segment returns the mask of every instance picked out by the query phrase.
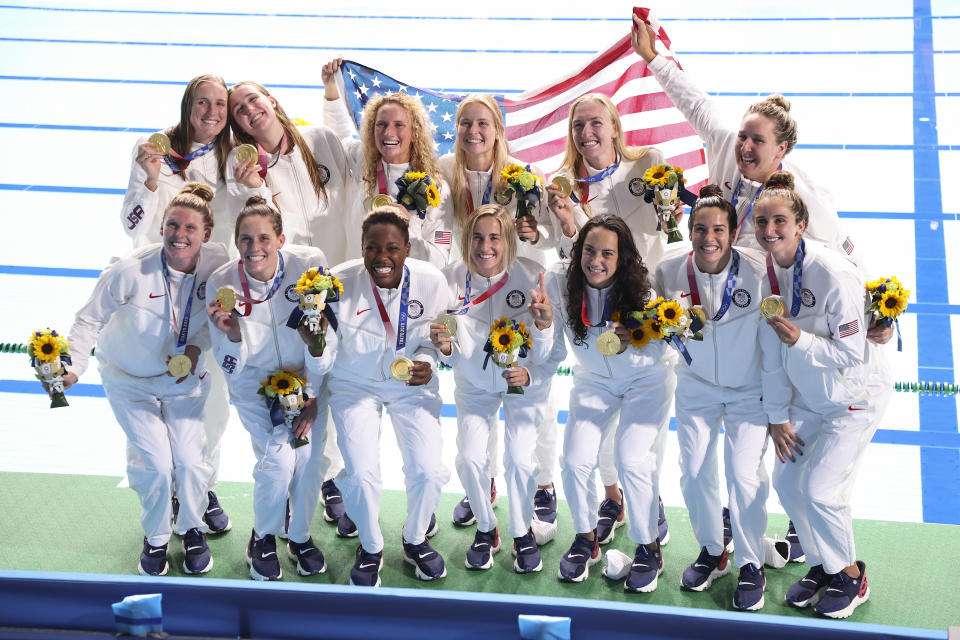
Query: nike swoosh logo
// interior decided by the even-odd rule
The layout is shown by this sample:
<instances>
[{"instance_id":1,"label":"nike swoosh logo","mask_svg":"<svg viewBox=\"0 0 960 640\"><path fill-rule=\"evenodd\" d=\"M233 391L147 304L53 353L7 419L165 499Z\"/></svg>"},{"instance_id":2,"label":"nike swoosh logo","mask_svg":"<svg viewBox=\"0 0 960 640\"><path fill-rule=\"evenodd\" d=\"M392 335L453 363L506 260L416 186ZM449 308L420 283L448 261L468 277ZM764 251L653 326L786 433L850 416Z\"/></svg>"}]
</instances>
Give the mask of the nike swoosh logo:
<instances>
[{"instance_id":1,"label":"nike swoosh logo","mask_svg":"<svg viewBox=\"0 0 960 640\"><path fill-rule=\"evenodd\" d=\"M534 547L521 547L520 550L520 552L522 552L530 550L536 548Z\"/></svg>"},{"instance_id":2,"label":"nike swoosh logo","mask_svg":"<svg viewBox=\"0 0 960 640\"><path fill-rule=\"evenodd\" d=\"M189 552L197 549L201 549L204 547L198 546L189 546L191 547L187 547L186 551Z\"/></svg>"},{"instance_id":3,"label":"nike swoosh logo","mask_svg":"<svg viewBox=\"0 0 960 640\"><path fill-rule=\"evenodd\" d=\"M458 296L458 300L465 300L464 296Z\"/></svg>"},{"instance_id":4,"label":"nike swoosh logo","mask_svg":"<svg viewBox=\"0 0 960 640\"><path fill-rule=\"evenodd\" d=\"M698 567L709 568L709 566L701 563L695 563L694 567Z\"/></svg>"},{"instance_id":5,"label":"nike swoosh logo","mask_svg":"<svg viewBox=\"0 0 960 640\"><path fill-rule=\"evenodd\" d=\"M854 407L851 405L852 406L848 406L848 410L853 411L861 411L866 409L864 408Z\"/></svg>"},{"instance_id":6,"label":"nike swoosh logo","mask_svg":"<svg viewBox=\"0 0 960 640\"><path fill-rule=\"evenodd\" d=\"M681 299L693 295L690 293L681 293L680 296Z\"/></svg>"},{"instance_id":7,"label":"nike swoosh logo","mask_svg":"<svg viewBox=\"0 0 960 640\"><path fill-rule=\"evenodd\" d=\"M206 372L200 376L199 379L200 381L204 380L207 374Z\"/></svg>"},{"instance_id":8,"label":"nike swoosh logo","mask_svg":"<svg viewBox=\"0 0 960 640\"><path fill-rule=\"evenodd\" d=\"M207 509L205 513L209 514L214 512L217 511L217 508L209 508L211 509Z\"/></svg>"},{"instance_id":9,"label":"nike swoosh logo","mask_svg":"<svg viewBox=\"0 0 960 640\"><path fill-rule=\"evenodd\" d=\"M165 297L166 294L154 294L150 293L149 296L150 299Z\"/></svg>"},{"instance_id":10,"label":"nike swoosh logo","mask_svg":"<svg viewBox=\"0 0 960 640\"><path fill-rule=\"evenodd\" d=\"M572 554L568 556L569 559L580 558L584 557L584 555L582 554Z\"/></svg>"},{"instance_id":11,"label":"nike swoosh logo","mask_svg":"<svg viewBox=\"0 0 960 640\"><path fill-rule=\"evenodd\" d=\"M365 312L370 310L370 308L368 308L366 309L357 311L356 314L358 316Z\"/></svg>"},{"instance_id":12,"label":"nike swoosh logo","mask_svg":"<svg viewBox=\"0 0 960 640\"><path fill-rule=\"evenodd\" d=\"M377 563L366 563L368 564L363 564L359 565L358 569L363 569L371 567L375 567L379 564Z\"/></svg>"},{"instance_id":13,"label":"nike swoosh logo","mask_svg":"<svg viewBox=\"0 0 960 640\"><path fill-rule=\"evenodd\" d=\"M428 552L429 553L421 554L419 555L419 559L424 559L430 557L432 554Z\"/></svg>"},{"instance_id":14,"label":"nike swoosh logo","mask_svg":"<svg viewBox=\"0 0 960 640\"><path fill-rule=\"evenodd\" d=\"M261 556L262 559L265 559L271 556L276 556L276 553L274 552L269 552L262 555Z\"/></svg>"}]
</instances>

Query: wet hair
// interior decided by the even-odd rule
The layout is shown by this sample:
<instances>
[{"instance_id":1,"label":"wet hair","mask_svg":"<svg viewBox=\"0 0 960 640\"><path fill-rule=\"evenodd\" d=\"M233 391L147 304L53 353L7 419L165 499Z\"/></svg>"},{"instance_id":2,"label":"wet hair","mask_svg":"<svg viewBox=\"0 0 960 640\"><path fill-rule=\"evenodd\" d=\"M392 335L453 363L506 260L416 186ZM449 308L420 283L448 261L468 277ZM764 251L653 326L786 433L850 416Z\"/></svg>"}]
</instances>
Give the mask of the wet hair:
<instances>
[{"instance_id":1,"label":"wet hair","mask_svg":"<svg viewBox=\"0 0 960 640\"><path fill-rule=\"evenodd\" d=\"M366 185L365 195L370 196L377 190L377 165L381 159L380 153L376 146L375 133L377 114L381 107L389 103L397 104L405 110L410 120L411 132L410 164L411 170L428 174L439 190L442 183L436 157L431 122L421 101L413 96L400 92L385 94L379 94L370 99L364 108L360 130L360 135L364 157L363 179Z\"/></svg>"},{"instance_id":2,"label":"wet hair","mask_svg":"<svg viewBox=\"0 0 960 640\"><path fill-rule=\"evenodd\" d=\"M397 227L401 232L404 237L405 242L409 243L409 225L407 219L400 215L393 206L376 207L367 213L362 223L362 227L361 238L365 237L371 227L378 224L391 224Z\"/></svg>"},{"instance_id":3,"label":"wet hair","mask_svg":"<svg viewBox=\"0 0 960 640\"><path fill-rule=\"evenodd\" d=\"M488 217L495 219L500 223L501 235L503 246L503 265L505 269L511 268L515 262L517 249L517 236L513 216L502 205L490 203L477 208L463 227L461 235L461 252L463 261L471 271L476 272L471 250L473 234L480 219Z\"/></svg>"},{"instance_id":4,"label":"wet hair","mask_svg":"<svg viewBox=\"0 0 960 640\"><path fill-rule=\"evenodd\" d=\"M300 152L303 161L306 166L311 184L316 195L323 203L327 205L328 199L325 184L325 178L320 172L317 161L298 128L285 112L278 102L274 106L274 112L284 131ZM243 130L234 119L232 111L228 107L228 112L231 128L238 144L251 144L256 147L257 143L253 136ZM267 98L272 97L266 88L258 83L251 81L243 81L233 85L228 92L228 99L239 86L250 86ZM270 176L269 171L265 180L269 183Z\"/></svg>"},{"instance_id":5,"label":"wet hair","mask_svg":"<svg viewBox=\"0 0 960 640\"><path fill-rule=\"evenodd\" d=\"M794 178L792 173L785 171L775 171L764 184L764 189L757 201L758 211L774 200L783 202L791 209L795 216L795 222L809 224L809 214L806 204L794 189Z\"/></svg>"},{"instance_id":6,"label":"wet hair","mask_svg":"<svg viewBox=\"0 0 960 640\"><path fill-rule=\"evenodd\" d=\"M623 127L617 109L608 96L598 93L590 93L582 96L574 101L570 106L568 120L568 129L565 155L558 173L562 173L574 178L578 177L581 169L584 165L584 161L575 144L573 133L573 123L575 110L581 105L589 101L597 102L604 107L610 119L616 134L613 141L616 152L621 161L634 161L643 157L652 147L648 146L642 147L628 146L625 141ZM573 191L579 198L582 194L582 184L574 181ZM581 203L581 207L588 217L592 215L591 207L586 203Z\"/></svg>"},{"instance_id":7,"label":"wet hair","mask_svg":"<svg viewBox=\"0 0 960 640\"><path fill-rule=\"evenodd\" d=\"M718 185L708 184L700 189L699 197L693 206L690 213L688 221L688 231L692 233L697 212L701 209L709 207L719 208L727 214L728 229L732 237L738 227L738 216L735 207L728 201L723 198L722 191Z\"/></svg>"},{"instance_id":8,"label":"wet hair","mask_svg":"<svg viewBox=\"0 0 960 640\"><path fill-rule=\"evenodd\" d=\"M201 214L206 230L212 230L214 226L214 218L210 203L215 195L212 188L202 182L187 182L177 195L172 198L165 208L163 218L172 208L179 207L190 209Z\"/></svg>"},{"instance_id":9,"label":"wet hair","mask_svg":"<svg viewBox=\"0 0 960 640\"><path fill-rule=\"evenodd\" d=\"M241 224L246 218L253 216L260 216L268 219L276 236L278 237L283 234L283 229L282 218L279 212L269 204L266 199L259 195L254 195L247 199L236 220L234 237L235 241L239 236L239 232Z\"/></svg>"},{"instance_id":10,"label":"wet hair","mask_svg":"<svg viewBox=\"0 0 960 640\"><path fill-rule=\"evenodd\" d=\"M491 173L492 186L491 194L501 194L506 185L500 174L503 168L512 163L524 165L522 161L510 158L502 114L499 106L491 96L484 94L472 94L463 99L458 106L455 119L457 130L457 142L454 155L455 162L452 179L450 185L453 198L455 216L461 227L465 226L467 217L467 185L465 177L466 165L466 153L460 144L459 125L464 109L472 104L479 104L487 108L491 115L490 119L497 136L493 151L494 155ZM474 194L474 198L482 198L481 194ZM475 201L474 206L476 209L480 202Z\"/></svg>"},{"instance_id":11,"label":"wet hair","mask_svg":"<svg viewBox=\"0 0 960 640\"><path fill-rule=\"evenodd\" d=\"M210 83L221 87L227 92L227 85L221 77L213 75L201 75L194 78L188 83L181 100L180 113L180 119L178 123L166 130L173 150L183 156L190 152L194 134L190 119L194 101L194 95L202 83ZM218 176L220 180L224 180L224 176L226 160L232 147L232 141L229 129L225 126L223 130L217 135L214 150L217 156ZM181 169L179 174L182 180L186 180L185 170L187 162L171 157L170 160Z\"/></svg>"},{"instance_id":12,"label":"wet hair","mask_svg":"<svg viewBox=\"0 0 960 640\"><path fill-rule=\"evenodd\" d=\"M795 121L790 115L790 102L783 96L779 94L772 94L765 99L750 106L745 115L756 113L764 116L772 121L777 144L787 141L786 155L793 149L797 141L797 125Z\"/></svg>"},{"instance_id":13,"label":"wet hair","mask_svg":"<svg viewBox=\"0 0 960 640\"><path fill-rule=\"evenodd\" d=\"M652 297L649 280L649 275L637 248L630 230L622 219L612 214L600 214L590 219L580 230L572 249L570 263L567 270L567 322L573 333L575 346L584 344L587 334L587 328L583 323L581 317L581 307L584 290L587 285L581 263L583 246L588 235L593 229L600 228L612 231L618 236L618 253L617 268L609 295L611 311L618 311L623 315L632 311L642 310Z\"/></svg>"}]
</instances>

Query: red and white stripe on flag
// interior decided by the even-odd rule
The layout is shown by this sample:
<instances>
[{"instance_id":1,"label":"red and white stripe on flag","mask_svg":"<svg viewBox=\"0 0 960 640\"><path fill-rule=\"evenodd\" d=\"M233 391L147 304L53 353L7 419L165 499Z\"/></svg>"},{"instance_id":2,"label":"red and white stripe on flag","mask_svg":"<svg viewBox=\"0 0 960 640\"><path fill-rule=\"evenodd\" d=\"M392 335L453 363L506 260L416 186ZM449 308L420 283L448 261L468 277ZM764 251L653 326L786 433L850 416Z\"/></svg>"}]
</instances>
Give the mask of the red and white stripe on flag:
<instances>
[{"instance_id":1,"label":"red and white stripe on flag","mask_svg":"<svg viewBox=\"0 0 960 640\"><path fill-rule=\"evenodd\" d=\"M838 327L838 334L839 338L844 338L855 334L859 332L859 319L854 319L853 321L843 324Z\"/></svg>"},{"instance_id":2,"label":"red and white stripe on flag","mask_svg":"<svg viewBox=\"0 0 960 640\"><path fill-rule=\"evenodd\" d=\"M667 162L684 168L688 187L695 192L706 182L708 174L702 142L664 92L643 59L634 52L629 33L584 66L544 87L526 92L515 98L504 98L507 136L512 154L528 163L535 163L546 171L555 171L561 164L565 150L570 103L586 93L601 93L611 98L620 115L627 144L637 146L655 146L662 151ZM681 67L670 49L670 41L664 30L646 8L634 8L635 15L649 23L657 34L660 53Z\"/></svg>"},{"instance_id":3,"label":"red and white stripe on flag","mask_svg":"<svg viewBox=\"0 0 960 640\"><path fill-rule=\"evenodd\" d=\"M445 231L437 230L434 234L434 244L441 244L450 245L452 240L452 231Z\"/></svg>"}]
</instances>

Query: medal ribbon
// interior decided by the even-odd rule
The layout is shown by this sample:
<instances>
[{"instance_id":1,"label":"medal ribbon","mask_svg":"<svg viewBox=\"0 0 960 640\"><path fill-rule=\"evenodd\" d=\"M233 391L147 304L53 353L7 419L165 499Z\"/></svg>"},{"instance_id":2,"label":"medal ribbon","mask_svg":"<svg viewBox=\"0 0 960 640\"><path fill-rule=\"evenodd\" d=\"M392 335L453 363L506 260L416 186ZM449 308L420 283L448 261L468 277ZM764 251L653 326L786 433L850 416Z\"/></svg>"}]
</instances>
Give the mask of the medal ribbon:
<instances>
[{"instance_id":1,"label":"medal ribbon","mask_svg":"<svg viewBox=\"0 0 960 640\"><path fill-rule=\"evenodd\" d=\"M465 170L464 175L466 190L466 210L468 217L474 210L474 206L472 194L470 187L469 177ZM494 179L493 172L491 171L489 180L483 195L481 205L489 204ZM469 278L469 271L468 273L468 280Z\"/></svg>"},{"instance_id":2,"label":"medal ribbon","mask_svg":"<svg viewBox=\"0 0 960 640\"><path fill-rule=\"evenodd\" d=\"M176 346L177 354L183 354L187 341L193 298L193 290L196 283L196 267L195 267L192 280L190 285L188 299L180 325ZM172 298L169 277L169 270L163 249L161 249L160 257L161 261L165 290L168 299L174 328L176 328L178 324L176 316L176 301Z\"/></svg>"},{"instance_id":3,"label":"medal ribbon","mask_svg":"<svg viewBox=\"0 0 960 640\"><path fill-rule=\"evenodd\" d=\"M730 306L739 268L740 254L733 248L731 255L731 264L727 279L723 297L721 303L720 307L712 319L715 322L720 320L728 310ZM688 256L686 267L688 281L690 288L691 301L693 306L701 306L698 288L696 281L693 260L693 250Z\"/></svg>"},{"instance_id":4,"label":"medal ribbon","mask_svg":"<svg viewBox=\"0 0 960 640\"><path fill-rule=\"evenodd\" d=\"M791 302L791 316L796 317L800 310L802 281L802 265L804 257L804 244L801 238L796 251L794 261L793 296ZM772 254L768 253L766 257L766 266L772 294L777 296L781 295L777 276L773 264Z\"/></svg>"},{"instance_id":5,"label":"medal ribbon","mask_svg":"<svg viewBox=\"0 0 960 640\"><path fill-rule=\"evenodd\" d=\"M744 224L751 214L753 208L758 197L763 191L764 187L761 185L754 195L743 218L738 225L737 230L738 235ZM735 209L737 205L739 193L742 185L742 178L739 179L736 187L732 195L731 202Z\"/></svg>"},{"instance_id":6,"label":"medal ribbon","mask_svg":"<svg viewBox=\"0 0 960 640\"><path fill-rule=\"evenodd\" d=\"M579 176L575 181L581 183L582 187L582 196L579 198L572 192L570 198L577 203L588 203L592 200L589 196L589 184L598 182L613 174L619 168L620 163L619 161L609 166L599 173L589 178L586 169L585 162L580 165Z\"/></svg>"},{"instance_id":7,"label":"medal ribbon","mask_svg":"<svg viewBox=\"0 0 960 640\"><path fill-rule=\"evenodd\" d=\"M388 195L386 181L382 161L377 163L377 177L378 193Z\"/></svg>"},{"instance_id":8,"label":"medal ribbon","mask_svg":"<svg viewBox=\"0 0 960 640\"><path fill-rule=\"evenodd\" d=\"M276 165L283 153L288 141L288 136L285 130L281 139L276 157L273 162L268 164L268 152L257 142L258 158L258 163L260 167L258 173L261 178L265 178L268 169Z\"/></svg>"},{"instance_id":9,"label":"medal ribbon","mask_svg":"<svg viewBox=\"0 0 960 640\"><path fill-rule=\"evenodd\" d=\"M400 297L400 305L396 335L389 316L372 276L368 275L371 287L388 341L394 341L395 335L395 352L401 352L405 349L408 313L408 306L410 282L410 273L408 265L404 265L404 274Z\"/></svg>"},{"instance_id":10,"label":"medal ribbon","mask_svg":"<svg viewBox=\"0 0 960 640\"><path fill-rule=\"evenodd\" d=\"M600 322L597 325L590 324L587 309L587 295L585 289L582 295L581 315L581 319L584 325L590 327L596 327L605 326L608 321L611 314L611 310L609 304L609 294L605 297L603 310Z\"/></svg>"},{"instance_id":11,"label":"medal ribbon","mask_svg":"<svg viewBox=\"0 0 960 640\"><path fill-rule=\"evenodd\" d=\"M489 298L502 288L506 283L510 274L506 272L503 277L475 300L471 301L471 272L467 269L465 284L464 303L459 310L448 310L447 313L452 313L456 315L462 315L466 314L470 307L480 304Z\"/></svg>"},{"instance_id":12,"label":"medal ribbon","mask_svg":"<svg viewBox=\"0 0 960 640\"><path fill-rule=\"evenodd\" d=\"M187 154L186 156L182 156L171 148L169 152L164 157L164 161L173 172L175 174L185 170L191 161L204 155L214 148L218 138L215 137L212 141ZM185 161L186 165L182 169L170 158L172 157L176 159Z\"/></svg>"},{"instance_id":13,"label":"medal ribbon","mask_svg":"<svg viewBox=\"0 0 960 640\"><path fill-rule=\"evenodd\" d=\"M282 253L278 252L278 265L277 274L270 289L265 298L261 300L256 300L252 298L247 277L244 269L242 260L238 261L238 272L243 292L243 296L237 295L238 300L247 303L247 309L241 314L245 317L250 315L252 312L253 305L265 302L272 298L279 288L283 279L285 270L283 257Z\"/></svg>"}]
</instances>

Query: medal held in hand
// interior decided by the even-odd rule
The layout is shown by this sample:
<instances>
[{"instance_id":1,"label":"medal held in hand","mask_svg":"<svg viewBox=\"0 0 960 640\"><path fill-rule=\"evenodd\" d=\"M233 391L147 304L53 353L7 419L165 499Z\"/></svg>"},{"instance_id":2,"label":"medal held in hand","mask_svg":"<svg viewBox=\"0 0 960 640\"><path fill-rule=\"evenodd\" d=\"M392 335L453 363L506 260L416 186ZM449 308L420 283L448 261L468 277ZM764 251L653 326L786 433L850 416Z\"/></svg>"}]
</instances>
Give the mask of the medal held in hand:
<instances>
[{"instance_id":1,"label":"medal held in hand","mask_svg":"<svg viewBox=\"0 0 960 640\"><path fill-rule=\"evenodd\" d=\"M236 156L237 162L245 166L251 166L258 161L258 150L252 144L243 144L236 148Z\"/></svg>"},{"instance_id":2,"label":"medal held in hand","mask_svg":"<svg viewBox=\"0 0 960 640\"><path fill-rule=\"evenodd\" d=\"M397 380L401 382L408 382L412 377L412 370L414 363L410 358L405 357L401 357L396 359L391 363L390 368L391 375Z\"/></svg>"},{"instance_id":3,"label":"medal held in hand","mask_svg":"<svg viewBox=\"0 0 960 640\"><path fill-rule=\"evenodd\" d=\"M66 372L64 365L71 364L68 341L55 331L48 328L33 332L28 340L27 349L31 365L35 370L37 379L49 385L52 391L51 408L69 406L64 394L63 376Z\"/></svg>"},{"instance_id":4,"label":"medal held in hand","mask_svg":"<svg viewBox=\"0 0 960 640\"><path fill-rule=\"evenodd\" d=\"M615 355L620 351L621 343L619 336L613 331L605 331L596 339L596 347L601 354L608 357Z\"/></svg>"},{"instance_id":5,"label":"medal held in hand","mask_svg":"<svg viewBox=\"0 0 960 640\"><path fill-rule=\"evenodd\" d=\"M218 290L215 298L220 305L222 310L229 312L236 308L237 300L237 292L227 285Z\"/></svg>"},{"instance_id":6,"label":"medal held in hand","mask_svg":"<svg viewBox=\"0 0 960 640\"><path fill-rule=\"evenodd\" d=\"M768 320L774 317L784 315L786 310L783 300L780 296L772 295L762 299L760 306L761 315Z\"/></svg>"},{"instance_id":7,"label":"medal held in hand","mask_svg":"<svg viewBox=\"0 0 960 640\"><path fill-rule=\"evenodd\" d=\"M148 137L148 142L159 150L165 155L169 153L172 147L169 137L164 132L157 132Z\"/></svg>"},{"instance_id":8,"label":"medal held in hand","mask_svg":"<svg viewBox=\"0 0 960 640\"><path fill-rule=\"evenodd\" d=\"M441 337L448 338L456 334L457 330L457 321L452 315L445 313L439 315L434 322L444 325L445 329L443 333L440 334Z\"/></svg>"},{"instance_id":9,"label":"medal held in hand","mask_svg":"<svg viewBox=\"0 0 960 640\"><path fill-rule=\"evenodd\" d=\"M555 185L559 188L562 197L569 197L573 190L572 182L566 176L558 175L551 178L551 183Z\"/></svg>"},{"instance_id":10,"label":"medal held in hand","mask_svg":"<svg viewBox=\"0 0 960 640\"><path fill-rule=\"evenodd\" d=\"M189 357L183 354L178 354L171 357L167 364L167 369L171 376L179 379L189 374L192 368L192 362Z\"/></svg>"}]
</instances>

